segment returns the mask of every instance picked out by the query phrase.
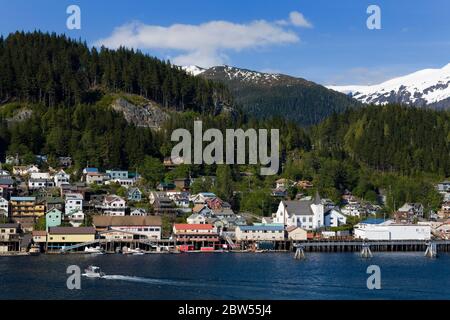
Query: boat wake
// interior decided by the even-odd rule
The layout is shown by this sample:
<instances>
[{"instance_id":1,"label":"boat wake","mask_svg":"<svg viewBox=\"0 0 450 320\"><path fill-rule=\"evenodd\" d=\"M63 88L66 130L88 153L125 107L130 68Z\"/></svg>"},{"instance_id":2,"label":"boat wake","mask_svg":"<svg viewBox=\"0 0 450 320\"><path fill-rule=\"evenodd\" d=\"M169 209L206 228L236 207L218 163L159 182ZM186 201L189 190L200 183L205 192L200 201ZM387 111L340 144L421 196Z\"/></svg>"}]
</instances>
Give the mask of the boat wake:
<instances>
[{"instance_id":1,"label":"boat wake","mask_svg":"<svg viewBox=\"0 0 450 320\"><path fill-rule=\"evenodd\" d=\"M106 275L102 277L102 279L111 280L127 281L134 282L151 284L160 285L189 286L196 285L192 283L187 281L181 281L165 279L147 278L134 276L114 275Z\"/></svg>"}]
</instances>

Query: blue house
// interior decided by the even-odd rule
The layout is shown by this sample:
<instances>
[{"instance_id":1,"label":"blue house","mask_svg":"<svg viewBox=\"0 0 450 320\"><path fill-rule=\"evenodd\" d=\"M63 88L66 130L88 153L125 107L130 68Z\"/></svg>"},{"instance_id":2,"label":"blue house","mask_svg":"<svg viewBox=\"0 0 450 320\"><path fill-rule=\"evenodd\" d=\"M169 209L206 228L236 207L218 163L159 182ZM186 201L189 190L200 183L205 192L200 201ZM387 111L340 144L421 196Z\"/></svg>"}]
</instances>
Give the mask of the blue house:
<instances>
[{"instance_id":1,"label":"blue house","mask_svg":"<svg viewBox=\"0 0 450 320\"><path fill-rule=\"evenodd\" d=\"M127 199L130 201L134 201L138 202L142 200L142 192L137 188L130 188L128 192Z\"/></svg>"},{"instance_id":2,"label":"blue house","mask_svg":"<svg viewBox=\"0 0 450 320\"><path fill-rule=\"evenodd\" d=\"M49 229L49 227L56 227L61 225L62 221L62 212L59 210L55 208L54 208L46 212L46 216L45 214L46 222L46 231L50 230Z\"/></svg>"}]
</instances>

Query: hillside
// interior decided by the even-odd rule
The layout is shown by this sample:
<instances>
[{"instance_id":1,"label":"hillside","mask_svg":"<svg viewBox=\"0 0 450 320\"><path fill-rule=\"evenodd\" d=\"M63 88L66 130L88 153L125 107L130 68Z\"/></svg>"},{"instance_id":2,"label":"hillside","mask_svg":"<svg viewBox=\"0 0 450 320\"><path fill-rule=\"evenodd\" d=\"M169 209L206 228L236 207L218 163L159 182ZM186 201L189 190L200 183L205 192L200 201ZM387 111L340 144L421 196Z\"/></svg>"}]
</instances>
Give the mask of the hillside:
<instances>
[{"instance_id":1,"label":"hillside","mask_svg":"<svg viewBox=\"0 0 450 320\"><path fill-rule=\"evenodd\" d=\"M450 113L446 112L396 105L377 106L373 105L367 107L337 115L329 118L314 128L313 133L313 141L318 151L327 156L334 158L347 158L378 171L391 172L397 172L408 175L426 172L438 174L444 176L450 176Z\"/></svg>"},{"instance_id":2,"label":"hillside","mask_svg":"<svg viewBox=\"0 0 450 320\"><path fill-rule=\"evenodd\" d=\"M307 80L280 74L265 73L228 66L220 66L204 69L196 66L184 67L187 72L209 80L220 81L228 86L237 103L242 107L243 111L260 119L264 119L277 116L294 121L302 126L306 126L318 123L333 113L339 113L350 108L360 106L360 103L344 94L339 93Z\"/></svg>"},{"instance_id":3,"label":"hillside","mask_svg":"<svg viewBox=\"0 0 450 320\"><path fill-rule=\"evenodd\" d=\"M99 100L104 92L121 92L140 95L163 106L177 111L190 110L202 113L220 113L223 108L232 106L232 99L225 86L201 78L190 76L167 62L156 59L137 51L121 48L116 50L88 48L86 44L68 38L63 35L47 34L37 32L29 33L17 32L5 38L0 37L0 104L17 101L43 104L47 106L62 104L70 106L82 103L91 104Z\"/></svg>"}]
</instances>

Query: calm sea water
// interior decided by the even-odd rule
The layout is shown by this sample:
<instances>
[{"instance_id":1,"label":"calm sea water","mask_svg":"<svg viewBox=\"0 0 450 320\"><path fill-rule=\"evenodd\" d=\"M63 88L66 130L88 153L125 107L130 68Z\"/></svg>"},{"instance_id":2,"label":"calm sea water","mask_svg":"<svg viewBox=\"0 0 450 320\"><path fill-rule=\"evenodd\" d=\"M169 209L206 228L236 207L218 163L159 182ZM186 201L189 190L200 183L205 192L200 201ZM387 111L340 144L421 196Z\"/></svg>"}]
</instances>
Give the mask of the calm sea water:
<instances>
[{"instance_id":1,"label":"calm sea water","mask_svg":"<svg viewBox=\"0 0 450 320\"><path fill-rule=\"evenodd\" d=\"M308 253L305 261L293 260L293 254L283 253L252 254L242 253L180 254L176 255L158 254L139 256L105 255L101 256L75 255L54 256L44 255L33 257L0 257L0 299L450 299L450 255L442 254L436 259L423 258L423 253L383 253L375 252L372 259L364 260L356 253ZM100 266L107 275L106 279L91 279L82 277L81 290L68 290L66 286L66 268L70 265L78 265L82 269L91 264ZM369 265L378 265L381 269L381 290L368 290L366 285L367 277L366 270Z\"/></svg>"}]
</instances>

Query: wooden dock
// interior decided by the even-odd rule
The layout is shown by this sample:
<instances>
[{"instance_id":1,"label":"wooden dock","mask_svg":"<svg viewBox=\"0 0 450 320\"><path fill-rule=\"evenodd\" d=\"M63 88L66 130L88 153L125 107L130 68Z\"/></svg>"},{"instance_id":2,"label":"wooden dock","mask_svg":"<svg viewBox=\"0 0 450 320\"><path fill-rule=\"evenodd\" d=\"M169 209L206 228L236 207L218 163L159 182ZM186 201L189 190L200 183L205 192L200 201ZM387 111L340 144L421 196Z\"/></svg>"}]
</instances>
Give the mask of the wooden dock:
<instances>
[{"instance_id":1,"label":"wooden dock","mask_svg":"<svg viewBox=\"0 0 450 320\"><path fill-rule=\"evenodd\" d=\"M304 241L294 242L292 247L294 251L297 247L302 247L304 251L309 252L360 252L364 246L368 246L371 251L386 252L425 252L431 242L439 252L450 252L450 240L395 240L385 241L387 240L373 241L352 240L344 241Z\"/></svg>"}]
</instances>

